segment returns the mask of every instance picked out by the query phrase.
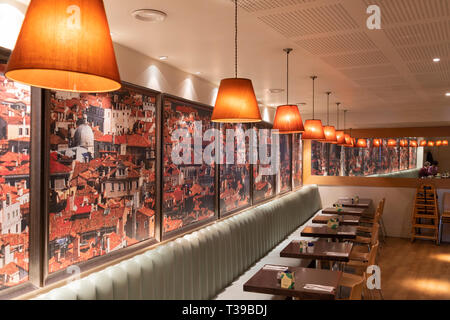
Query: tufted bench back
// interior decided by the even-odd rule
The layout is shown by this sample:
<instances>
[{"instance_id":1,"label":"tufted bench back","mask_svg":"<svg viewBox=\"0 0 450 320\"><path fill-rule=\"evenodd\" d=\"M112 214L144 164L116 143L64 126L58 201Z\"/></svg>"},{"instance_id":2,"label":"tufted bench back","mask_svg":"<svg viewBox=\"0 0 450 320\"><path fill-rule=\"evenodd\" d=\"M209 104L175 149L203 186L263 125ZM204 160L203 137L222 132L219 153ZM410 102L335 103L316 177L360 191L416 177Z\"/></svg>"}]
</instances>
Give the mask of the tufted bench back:
<instances>
[{"instance_id":1,"label":"tufted bench back","mask_svg":"<svg viewBox=\"0 0 450 320\"><path fill-rule=\"evenodd\" d=\"M147 252L51 291L35 299L69 300L148 300L194 300L211 299L271 250L287 236L313 216L322 207L318 186L305 186L300 190L265 204L261 205L170 242Z\"/></svg>"}]
</instances>

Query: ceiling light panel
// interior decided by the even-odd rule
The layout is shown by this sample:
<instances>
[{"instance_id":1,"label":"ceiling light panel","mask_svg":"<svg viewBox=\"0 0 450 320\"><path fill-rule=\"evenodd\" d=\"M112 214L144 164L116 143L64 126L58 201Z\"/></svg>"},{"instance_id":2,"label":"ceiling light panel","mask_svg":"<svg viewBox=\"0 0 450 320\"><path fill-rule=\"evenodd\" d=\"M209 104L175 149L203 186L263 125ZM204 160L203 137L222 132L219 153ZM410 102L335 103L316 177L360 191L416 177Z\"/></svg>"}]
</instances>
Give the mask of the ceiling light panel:
<instances>
[{"instance_id":1,"label":"ceiling light panel","mask_svg":"<svg viewBox=\"0 0 450 320\"><path fill-rule=\"evenodd\" d=\"M435 20L438 18L445 18L450 16L450 6L447 0L379 0L375 2L380 8L382 12L382 20L384 25L388 26L392 24L417 22L421 20ZM374 4L374 0L363 0L367 6Z\"/></svg>"},{"instance_id":2,"label":"ceiling light panel","mask_svg":"<svg viewBox=\"0 0 450 320\"><path fill-rule=\"evenodd\" d=\"M395 26L384 30L385 34L394 47L407 46L413 46L426 44L447 42L450 37L450 20L445 21L438 21L416 24Z\"/></svg>"},{"instance_id":3,"label":"ceiling light panel","mask_svg":"<svg viewBox=\"0 0 450 320\"><path fill-rule=\"evenodd\" d=\"M314 37L306 39L297 40L296 42L299 46L315 55L327 55L344 52L359 51L368 51L377 49L376 45L370 40L364 32L355 32L354 33L338 34L328 37Z\"/></svg>"},{"instance_id":4,"label":"ceiling light panel","mask_svg":"<svg viewBox=\"0 0 450 320\"><path fill-rule=\"evenodd\" d=\"M248 12L252 13L261 11L266 10L281 8L289 6L308 3L317 1L315 0L239 0L238 3L240 7Z\"/></svg>"},{"instance_id":5,"label":"ceiling light panel","mask_svg":"<svg viewBox=\"0 0 450 320\"><path fill-rule=\"evenodd\" d=\"M368 52L365 52L342 55L330 56L322 57L323 60L332 66L339 68L361 66L368 66L380 64L385 64L389 63L389 61L384 54L380 51L372 51Z\"/></svg>"},{"instance_id":6,"label":"ceiling light panel","mask_svg":"<svg viewBox=\"0 0 450 320\"><path fill-rule=\"evenodd\" d=\"M275 14L260 16L259 19L283 35L288 38L333 32L353 30L358 28L358 25L341 4L333 4L296 10L291 10Z\"/></svg>"}]
</instances>

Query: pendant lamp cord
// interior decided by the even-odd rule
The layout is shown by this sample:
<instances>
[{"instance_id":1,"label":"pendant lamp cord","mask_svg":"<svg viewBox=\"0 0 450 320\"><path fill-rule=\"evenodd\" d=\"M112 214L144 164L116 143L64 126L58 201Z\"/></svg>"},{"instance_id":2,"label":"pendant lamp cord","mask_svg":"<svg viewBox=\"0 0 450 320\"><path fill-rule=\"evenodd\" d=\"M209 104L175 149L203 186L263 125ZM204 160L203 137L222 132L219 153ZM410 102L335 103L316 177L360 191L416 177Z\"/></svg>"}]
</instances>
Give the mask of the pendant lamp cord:
<instances>
[{"instance_id":1,"label":"pendant lamp cord","mask_svg":"<svg viewBox=\"0 0 450 320\"><path fill-rule=\"evenodd\" d=\"M331 92L326 92L327 96L327 126L331 125L329 123L329 103Z\"/></svg>"},{"instance_id":2,"label":"pendant lamp cord","mask_svg":"<svg viewBox=\"0 0 450 320\"><path fill-rule=\"evenodd\" d=\"M346 130L346 116L347 110L344 110L344 134Z\"/></svg>"},{"instance_id":3,"label":"pendant lamp cord","mask_svg":"<svg viewBox=\"0 0 450 320\"><path fill-rule=\"evenodd\" d=\"M287 100L286 105L290 104L289 103L289 51L285 51L287 52L287 80L286 84L287 90L286 98Z\"/></svg>"},{"instance_id":4,"label":"pendant lamp cord","mask_svg":"<svg viewBox=\"0 0 450 320\"><path fill-rule=\"evenodd\" d=\"M235 78L239 77L238 76L238 9L237 0L235 0Z\"/></svg>"},{"instance_id":5,"label":"pendant lamp cord","mask_svg":"<svg viewBox=\"0 0 450 320\"><path fill-rule=\"evenodd\" d=\"M311 78L313 81L313 115L312 119L315 120L315 79L317 79L317 76L312 76Z\"/></svg>"},{"instance_id":6,"label":"pendant lamp cord","mask_svg":"<svg viewBox=\"0 0 450 320\"><path fill-rule=\"evenodd\" d=\"M289 55L292 50L293 52L293 49L291 48L286 48L282 50L285 52L286 52L287 56L287 73L286 71L287 76L287 80L286 87L287 87L286 92L286 98L287 100L286 105L289 105Z\"/></svg>"},{"instance_id":7,"label":"pendant lamp cord","mask_svg":"<svg viewBox=\"0 0 450 320\"><path fill-rule=\"evenodd\" d=\"M340 127L339 124L339 109L340 103L338 103L340 102L336 103L337 107L337 129L338 131Z\"/></svg>"}]
</instances>

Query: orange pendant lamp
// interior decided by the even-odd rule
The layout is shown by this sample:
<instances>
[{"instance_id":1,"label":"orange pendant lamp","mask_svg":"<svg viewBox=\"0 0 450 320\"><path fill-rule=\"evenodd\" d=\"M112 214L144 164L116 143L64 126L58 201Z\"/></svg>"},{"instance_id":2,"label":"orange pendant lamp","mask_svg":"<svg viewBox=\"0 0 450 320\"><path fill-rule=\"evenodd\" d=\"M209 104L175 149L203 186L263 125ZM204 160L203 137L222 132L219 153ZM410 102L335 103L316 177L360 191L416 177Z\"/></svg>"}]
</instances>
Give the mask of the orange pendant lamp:
<instances>
[{"instance_id":1,"label":"orange pendant lamp","mask_svg":"<svg viewBox=\"0 0 450 320\"><path fill-rule=\"evenodd\" d=\"M235 78L223 79L220 84L216 101L211 120L212 122L227 123L248 123L261 122L262 120L257 100L253 89L252 81L249 79L238 78L237 64L238 40L237 26L238 12L237 0L235 0Z\"/></svg>"},{"instance_id":2,"label":"orange pendant lamp","mask_svg":"<svg viewBox=\"0 0 450 320\"><path fill-rule=\"evenodd\" d=\"M375 147L380 147L382 143L381 140L382 139L374 139L372 143L372 146Z\"/></svg>"},{"instance_id":3,"label":"orange pendant lamp","mask_svg":"<svg viewBox=\"0 0 450 320\"><path fill-rule=\"evenodd\" d=\"M336 136L337 142L335 143L341 146L345 144L345 135L344 131L338 130L336 132ZM335 104L337 105L337 130L339 127L339 107L341 103L339 102Z\"/></svg>"},{"instance_id":4,"label":"orange pendant lamp","mask_svg":"<svg viewBox=\"0 0 450 320\"><path fill-rule=\"evenodd\" d=\"M284 49L287 55L287 101L286 105L279 106L276 111L273 128L274 130L278 130L278 134L283 134L300 133L304 132L304 128L301 116L297 105L289 105L289 54L294 49L288 48Z\"/></svg>"},{"instance_id":5,"label":"orange pendant lamp","mask_svg":"<svg viewBox=\"0 0 450 320\"><path fill-rule=\"evenodd\" d=\"M442 140L437 140L435 145L438 147L442 146Z\"/></svg>"},{"instance_id":6,"label":"orange pendant lamp","mask_svg":"<svg viewBox=\"0 0 450 320\"><path fill-rule=\"evenodd\" d=\"M117 90L121 88L121 82L103 1L99 0L58 0L31 0L14 49L10 57L5 73L9 79L32 86L50 89L75 92L108 92Z\"/></svg>"},{"instance_id":7,"label":"orange pendant lamp","mask_svg":"<svg viewBox=\"0 0 450 320\"><path fill-rule=\"evenodd\" d=\"M409 144L410 148L411 147L417 148L418 146L418 144L416 140L411 140Z\"/></svg>"},{"instance_id":8,"label":"orange pendant lamp","mask_svg":"<svg viewBox=\"0 0 450 320\"><path fill-rule=\"evenodd\" d=\"M442 142L442 146L448 146L448 140L443 140Z\"/></svg>"},{"instance_id":9,"label":"orange pendant lamp","mask_svg":"<svg viewBox=\"0 0 450 320\"><path fill-rule=\"evenodd\" d=\"M348 111L346 110L344 110L344 144L343 142L342 146L347 147L352 147L352 139L350 134L347 134L345 133L346 129L346 115Z\"/></svg>"},{"instance_id":10,"label":"orange pendant lamp","mask_svg":"<svg viewBox=\"0 0 450 320\"><path fill-rule=\"evenodd\" d=\"M331 93L332 92L326 92L327 96L327 126L324 127L324 131L325 139L319 141L325 143L329 143L333 144L337 143L336 130L334 126L330 126L329 123L329 101Z\"/></svg>"},{"instance_id":11,"label":"orange pendant lamp","mask_svg":"<svg viewBox=\"0 0 450 320\"><path fill-rule=\"evenodd\" d=\"M420 143L420 146L423 147L427 146L427 141L426 140L422 140Z\"/></svg>"},{"instance_id":12,"label":"orange pendant lamp","mask_svg":"<svg viewBox=\"0 0 450 320\"><path fill-rule=\"evenodd\" d=\"M305 127L305 131L302 135L302 139L305 140L321 140L325 139L325 136L321 120L316 120L314 111L315 111L315 81L317 78L317 76L312 76L311 78L313 81L313 119L311 120L306 120L304 127Z\"/></svg>"},{"instance_id":13,"label":"orange pendant lamp","mask_svg":"<svg viewBox=\"0 0 450 320\"><path fill-rule=\"evenodd\" d=\"M435 146L435 142L433 141L428 141L428 142L427 146L430 147L434 147Z\"/></svg>"},{"instance_id":14,"label":"orange pendant lamp","mask_svg":"<svg viewBox=\"0 0 450 320\"><path fill-rule=\"evenodd\" d=\"M400 147L407 147L408 145L408 141L404 139L401 139L400 142Z\"/></svg>"},{"instance_id":15,"label":"orange pendant lamp","mask_svg":"<svg viewBox=\"0 0 450 320\"><path fill-rule=\"evenodd\" d=\"M358 139L356 146L360 148L367 148L367 140L365 139Z\"/></svg>"},{"instance_id":16,"label":"orange pendant lamp","mask_svg":"<svg viewBox=\"0 0 450 320\"><path fill-rule=\"evenodd\" d=\"M397 147L397 141L394 139L389 139L388 142L388 147Z\"/></svg>"}]
</instances>

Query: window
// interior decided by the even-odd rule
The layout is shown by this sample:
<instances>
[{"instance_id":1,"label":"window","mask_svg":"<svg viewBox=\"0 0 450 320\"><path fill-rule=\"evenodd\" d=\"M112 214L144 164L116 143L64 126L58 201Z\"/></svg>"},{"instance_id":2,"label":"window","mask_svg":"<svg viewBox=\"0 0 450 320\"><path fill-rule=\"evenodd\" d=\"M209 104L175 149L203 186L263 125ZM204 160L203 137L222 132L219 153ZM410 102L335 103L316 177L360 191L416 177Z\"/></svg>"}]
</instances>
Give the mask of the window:
<instances>
[{"instance_id":1,"label":"window","mask_svg":"<svg viewBox=\"0 0 450 320\"><path fill-rule=\"evenodd\" d=\"M19 128L19 136L22 136L23 134L23 129L21 128Z\"/></svg>"}]
</instances>

